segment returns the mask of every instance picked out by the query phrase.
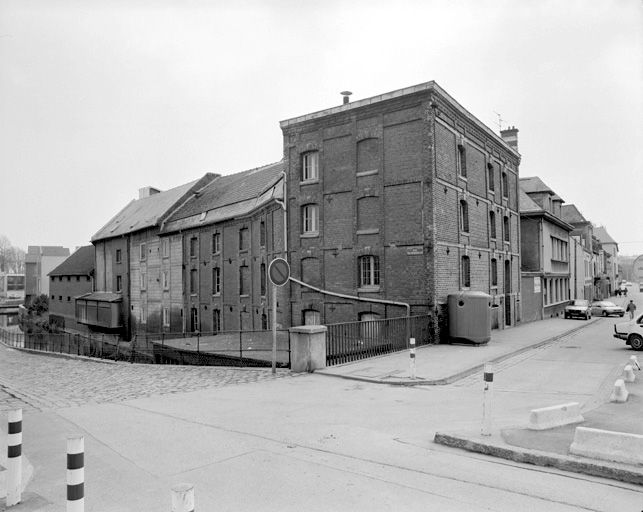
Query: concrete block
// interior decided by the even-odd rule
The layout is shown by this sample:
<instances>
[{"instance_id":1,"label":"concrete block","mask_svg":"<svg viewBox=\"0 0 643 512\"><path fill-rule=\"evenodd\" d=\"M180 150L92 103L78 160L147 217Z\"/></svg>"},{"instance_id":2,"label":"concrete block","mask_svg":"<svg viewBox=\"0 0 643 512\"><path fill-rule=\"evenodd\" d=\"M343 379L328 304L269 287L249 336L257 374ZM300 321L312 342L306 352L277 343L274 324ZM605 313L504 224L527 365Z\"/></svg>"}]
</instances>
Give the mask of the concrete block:
<instances>
[{"instance_id":1,"label":"concrete block","mask_svg":"<svg viewBox=\"0 0 643 512\"><path fill-rule=\"evenodd\" d=\"M611 431L581 427L577 427L575 431L574 439L570 449L570 453L578 455L610 461L631 464L643 464L643 435Z\"/></svg>"},{"instance_id":2,"label":"concrete block","mask_svg":"<svg viewBox=\"0 0 643 512\"><path fill-rule=\"evenodd\" d=\"M622 403L626 402L629 394L627 390L623 379L617 379L614 384L614 388L610 397L610 402L617 402Z\"/></svg>"},{"instance_id":3,"label":"concrete block","mask_svg":"<svg viewBox=\"0 0 643 512\"><path fill-rule=\"evenodd\" d=\"M326 367L326 336L327 328L324 326L317 326L309 325L290 328L291 344L291 370L294 372L312 372L316 369L322 369Z\"/></svg>"},{"instance_id":4,"label":"concrete block","mask_svg":"<svg viewBox=\"0 0 643 512\"><path fill-rule=\"evenodd\" d=\"M631 365L627 365L624 367L623 374L623 380L626 382L634 382L635 380L635 375L633 371L633 369Z\"/></svg>"},{"instance_id":5,"label":"concrete block","mask_svg":"<svg viewBox=\"0 0 643 512\"><path fill-rule=\"evenodd\" d=\"M530 413L529 423L527 428L533 430L543 430L569 424L582 422L584 419L580 412L580 405L576 402L569 403L532 410Z\"/></svg>"}]
</instances>

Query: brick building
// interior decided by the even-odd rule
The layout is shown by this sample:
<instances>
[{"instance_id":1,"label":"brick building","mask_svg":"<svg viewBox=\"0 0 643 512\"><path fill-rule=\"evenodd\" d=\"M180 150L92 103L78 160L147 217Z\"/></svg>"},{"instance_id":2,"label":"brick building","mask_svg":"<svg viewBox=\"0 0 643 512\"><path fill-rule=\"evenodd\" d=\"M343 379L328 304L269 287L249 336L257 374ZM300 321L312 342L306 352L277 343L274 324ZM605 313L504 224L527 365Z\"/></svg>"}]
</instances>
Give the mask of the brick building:
<instances>
[{"instance_id":1,"label":"brick building","mask_svg":"<svg viewBox=\"0 0 643 512\"><path fill-rule=\"evenodd\" d=\"M160 323L160 298L163 288L160 266L162 258L161 251L167 250L161 247L159 232L164 221L176 210L218 176L207 172L202 178L163 192L152 187L145 187L139 190L139 198L130 202L91 238L95 249L95 292L77 301L77 319L94 331L118 334L128 341L139 328L139 324L147 324L147 308L140 308L140 303L157 303L156 309L150 309L150 313L156 315L151 322ZM178 328L182 323L182 272L175 272L167 277L174 282L171 313L171 323ZM171 249L172 260L181 261L181 244L179 240Z\"/></svg>"},{"instance_id":2,"label":"brick building","mask_svg":"<svg viewBox=\"0 0 643 512\"><path fill-rule=\"evenodd\" d=\"M147 331L152 332L169 332L186 331L215 332L229 330L255 330L268 329L270 312L267 273L268 264L276 257L284 257L283 163L279 162L258 168L217 178L170 216L163 225L160 233L161 257L155 263L160 271L163 293L156 292L155 300L158 304L152 313L152 290L138 294L136 283L137 265L133 265L133 296L141 296L141 304L133 300L134 314L147 308ZM279 289L277 321L280 326L290 327L288 300L285 289ZM172 311L180 308L186 312L181 323L172 320ZM161 311L161 322L153 316ZM147 274L152 275L148 261ZM178 278L167 280L167 274Z\"/></svg>"},{"instance_id":3,"label":"brick building","mask_svg":"<svg viewBox=\"0 0 643 512\"><path fill-rule=\"evenodd\" d=\"M599 298L600 294L598 293L595 284L600 282L600 274L597 274L597 270L595 261L597 254L595 254L596 245L594 241L593 226L591 222L585 219L576 206L572 204L566 204L561 206L561 216L563 220L574 227L570 235L576 238L584 254L583 261L583 266L587 265L590 267L584 269L583 278L583 298L591 301ZM576 278L580 281L581 275L579 270Z\"/></svg>"},{"instance_id":4,"label":"brick building","mask_svg":"<svg viewBox=\"0 0 643 512\"><path fill-rule=\"evenodd\" d=\"M94 247L90 245L81 247L49 273L49 318L50 324L56 324L59 328L72 332L87 332L87 326L76 321L76 298L93 292L93 281L95 260Z\"/></svg>"},{"instance_id":5,"label":"brick building","mask_svg":"<svg viewBox=\"0 0 643 512\"><path fill-rule=\"evenodd\" d=\"M285 171L287 175L288 253L293 277L318 288L346 295L408 303L413 314L432 313L444 327L448 295L464 290L484 291L492 296L492 325L500 328L520 320L520 260L519 239L517 129L504 130L502 139L461 106L433 81L423 84L282 121ZM293 323L329 323L405 315L404 308L392 305L367 303L327 295L291 283L291 306Z\"/></svg>"},{"instance_id":6,"label":"brick building","mask_svg":"<svg viewBox=\"0 0 643 512\"><path fill-rule=\"evenodd\" d=\"M64 261L70 254L69 249L61 246L29 246L25 258L25 299L28 301L37 296L42 294L49 295L49 282L48 273Z\"/></svg>"},{"instance_id":7,"label":"brick building","mask_svg":"<svg viewBox=\"0 0 643 512\"><path fill-rule=\"evenodd\" d=\"M561 315L570 298L571 277L570 236L573 227L561 219L561 209L564 201L538 177L520 178L521 271L522 283L522 312L524 321L540 320Z\"/></svg>"}]
</instances>

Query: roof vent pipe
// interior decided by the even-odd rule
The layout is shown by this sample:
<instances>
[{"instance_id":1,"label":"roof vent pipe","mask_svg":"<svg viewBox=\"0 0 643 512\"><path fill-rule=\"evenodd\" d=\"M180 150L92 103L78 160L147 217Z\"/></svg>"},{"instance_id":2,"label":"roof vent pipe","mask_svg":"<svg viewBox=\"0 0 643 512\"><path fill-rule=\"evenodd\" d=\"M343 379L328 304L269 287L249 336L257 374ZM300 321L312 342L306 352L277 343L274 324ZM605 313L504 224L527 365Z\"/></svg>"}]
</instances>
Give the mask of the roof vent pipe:
<instances>
[{"instance_id":1,"label":"roof vent pipe","mask_svg":"<svg viewBox=\"0 0 643 512\"><path fill-rule=\"evenodd\" d=\"M349 96L353 94L352 93L351 91L343 91L340 93L343 97L343 103L344 105L349 103Z\"/></svg>"}]
</instances>

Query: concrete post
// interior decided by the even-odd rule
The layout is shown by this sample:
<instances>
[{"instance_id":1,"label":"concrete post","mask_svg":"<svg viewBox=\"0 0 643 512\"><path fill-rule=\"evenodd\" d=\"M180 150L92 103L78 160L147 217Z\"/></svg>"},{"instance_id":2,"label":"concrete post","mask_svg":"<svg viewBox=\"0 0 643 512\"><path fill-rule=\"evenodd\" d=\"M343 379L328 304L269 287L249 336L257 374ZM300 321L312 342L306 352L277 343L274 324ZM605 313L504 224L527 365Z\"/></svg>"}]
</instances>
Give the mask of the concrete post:
<instances>
[{"instance_id":1,"label":"concrete post","mask_svg":"<svg viewBox=\"0 0 643 512\"><path fill-rule=\"evenodd\" d=\"M194 484L182 483L174 486L171 490L171 512L194 512L195 508L194 491Z\"/></svg>"},{"instance_id":2,"label":"concrete post","mask_svg":"<svg viewBox=\"0 0 643 512\"><path fill-rule=\"evenodd\" d=\"M304 326L293 327L289 329L291 342L291 370L294 372L313 372L315 369L326 368L326 339L327 327L319 325L306 325Z\"/></svg>"},{"instance_id":3,"label":"concrete post","mask_svg":"<svg viewBox=\"0 0 643 512\"><path fill-rule=\"evenodd\" d=\"M67 501L66 512L84 512L84 436L78 436L67 438Z\"/></svg>"},{"instance_id":4,"label":"concrete post","mask_svg":"<svg viewBox=\"0 0 643 512\"><path fill-rule=\"evenodd\" d=\"M415 359L416 355L415 348L415 338L410 338L410 376L411 380L416 378L416 363Z\"/></svg>"},{"instance_id":5,"label":"concrete post","mask_svg":"<svg viewBox=\"0 0 643 512\"><path fill-rule=\"evenodd\" d=\"M22 409L8 411L8 427L7 444L8 448L7 455L6 505L9 507L17 504L21 501L22 455Z\"/></svg>"}]
</instances>

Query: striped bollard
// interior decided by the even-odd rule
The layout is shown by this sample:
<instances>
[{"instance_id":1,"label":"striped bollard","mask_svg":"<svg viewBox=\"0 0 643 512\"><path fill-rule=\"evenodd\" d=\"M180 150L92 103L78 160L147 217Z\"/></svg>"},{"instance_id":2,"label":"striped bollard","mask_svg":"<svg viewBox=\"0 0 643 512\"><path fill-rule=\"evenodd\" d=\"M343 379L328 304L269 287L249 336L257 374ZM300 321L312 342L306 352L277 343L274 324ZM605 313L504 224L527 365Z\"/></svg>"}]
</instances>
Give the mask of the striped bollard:
<instances>
[{"instance_id":1,"label":"striped bollard","mask_svg":"<svg viewBox=\"0 0 643 512\"><path fill-rule=\"evenodd\" d=\"M410 369L411 379L415 379L416 377L416 365L415 356L416 358L415 349L415 338L410 338Z\"/></svg>"},{"instance_id":2,"label":"striped bollard","mask_svg":"<svg viewBox=\"0 0 643 512\"><path fill-rule=\"evenodd\" d=\"M6 503L7 507L18 504L21 500L21 492L22 458L21 454L22 450L22 409L8 411L8 430L7 443L8 447L7 456L7 481L6 479L7 488Z\"/></svg>"},{"instance_id":3,"label":"striped bollard","mask_svg":"<svg viewBox=\"0 0 643 512\"><path fill-rule=\"evenodd\" d=\"M84 437L81 436L67 438L67 512L84 512Z\"/></svg>"},{"instance_id":4,"label":"striped bollard","mask_svg":"<svg viewBox=\"0 0 643 512\"><path fill-rule=\"evenodd\" d=\"M182 483L174 486L171 490L171 503L172 505L171 512L194 512L195 508L194 503L194 484Z\"/></svg>"},{"instance_id":5,"label":"striped bollard","mask_svg":"<svg viewBox=\"0 0 643 512\"><path fill-rule=\"evenodd\" d=\"M491 363L485 363L483 376L484 382L483 409L483 419L481 433L484 436L490 436L491 434L492 417L493 383L493 368Z\"/></svg>"},{"instance_id":6,"label":"striped bollard","mask_svg":"<svg viewBox=\"0 0 643 512\"><path fill-rule=\"evenodd\" d=\"M638 361L638 360L637 356L633 355L631 356L630 357L630 363L632 367L636 367L640 372L641 368L641 367Z\"/></svg>"}]
</instances>

